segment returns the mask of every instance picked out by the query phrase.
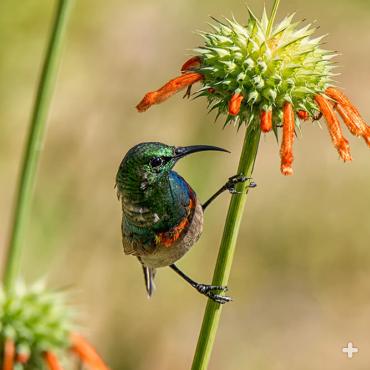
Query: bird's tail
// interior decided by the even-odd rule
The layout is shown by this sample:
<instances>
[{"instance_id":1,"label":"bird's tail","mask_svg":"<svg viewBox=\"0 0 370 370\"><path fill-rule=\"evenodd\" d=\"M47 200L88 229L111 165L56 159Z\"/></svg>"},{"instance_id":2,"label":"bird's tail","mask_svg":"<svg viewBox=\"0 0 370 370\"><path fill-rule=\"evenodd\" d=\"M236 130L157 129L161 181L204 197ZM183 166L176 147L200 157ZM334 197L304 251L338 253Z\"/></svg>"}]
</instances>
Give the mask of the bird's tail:
<instances>
[{"instance_id":1,"label":"bird's tail","mask_svg":"<svg viewBox=\"0 0 370 370\"><path fill-rule=\"evenodd\" d=\"M145 281L146 290L149 298L151 297L155 289L154 278L156 273L156 269L151 267L143 266L144 277Z\"/></svg>"}]
</instances>

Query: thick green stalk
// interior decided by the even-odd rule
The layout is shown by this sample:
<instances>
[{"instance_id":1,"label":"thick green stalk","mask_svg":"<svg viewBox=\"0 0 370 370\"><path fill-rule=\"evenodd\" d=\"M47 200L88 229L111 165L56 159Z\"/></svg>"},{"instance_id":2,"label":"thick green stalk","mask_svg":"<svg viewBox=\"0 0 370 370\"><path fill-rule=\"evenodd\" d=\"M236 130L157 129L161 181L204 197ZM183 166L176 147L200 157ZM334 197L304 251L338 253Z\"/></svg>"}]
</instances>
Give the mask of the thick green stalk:
<instances>
[{"instance_id":1,"label":"thick green stalk","mask_svg":"<svg viewBox=\"0 0 370 370\"><path fill-rule=\"evenodd\" d=\"M240 194L233 195L230 203L216 265L213 278L212 284L217 285L227 285L228 282L240 225L247 198L248 186L244 183L239 188ZM222 309L221 305L210 300L208 300L195 354L193 361L192 370L205 370L207 369L211 353L214 343ZM237 173L251 178L257 154L260 137L260 131L257 124L257 128L253 128L250 125L246 133Z\"/></svg>"},{"instance_id":2,"label":"thick green stalk","mask_svg":"<svg viewBox=\"0 0 370 370\"><path fill-rule=\"evenodd\" d=\"M26 223L27 223L37 167L42 146L46 123L52 95L54 89L59 62L63 36L65 32L69 10L72 0L59 0L55 18L47 50L39 83L29 130L17 192L9 241L5 263L4 276L4 285L7 290L11 289L19 272L21 252Z\"/></svg>"}]
</instances>

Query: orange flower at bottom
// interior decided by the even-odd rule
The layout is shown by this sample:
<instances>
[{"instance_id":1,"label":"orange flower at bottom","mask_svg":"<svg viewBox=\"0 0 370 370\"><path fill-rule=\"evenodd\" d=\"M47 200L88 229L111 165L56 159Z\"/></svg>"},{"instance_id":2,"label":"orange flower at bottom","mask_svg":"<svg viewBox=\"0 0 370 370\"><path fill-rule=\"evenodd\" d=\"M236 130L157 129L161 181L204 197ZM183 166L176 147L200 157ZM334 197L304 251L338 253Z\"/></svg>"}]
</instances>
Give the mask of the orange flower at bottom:
<instances>
[{"instance_id":1,"label":"orange flower at bottom","mask_svg":"<svg viewBox=\"0 0 370 370\"><path fill-rule=\"evenodd\" d=\"M49 351L47 351L46 353L45 351L44 358L46 363L49 369L50 370L63 370L63 369L58 360L57 356L53 353Z\"/></svg>"},{"instance_id":2,"label":"orange flower at bottom","mask_svg":"<svg viewBox=\"0 0 370 370\"><path fill-rule=\"evenodd\" d=\"M292 175L293 173L292 167L293 159L293 147L294 135L295 119L293 107L291 103L285 102L283 109L283 134L281 148L280 152L281 156L281 171L283 175Z\"/></svg>"},{"instance_id":3,"label":"orange flower at bottom","mask_svg":"<svg viewBox=\"0 0 370 370\"><path fill-rule=\"evenodd\" d=\"M97 370L110 370L108 368L92 346L79 334L73 333L71 337L71 341L72 343L71 347L71 351L75 353L85 364L90 365L92 369Z\"/></svg>"},{"instance_id":4,"label":"orange flower at bottom","mask_svg":"<svg viewBox=\"0 0 370 370\"><path fill-rule=\"evenodd\" d=\"M110 370L108 368L92 346L79 334L73 333L71 336L71 344L70 351L77 355L82 362L87 365L93 370ZM10 339L6 341L4 351L4 363L1 370L14 370L14 364L16 355L16 351L14 341ZM45 351L43 354L43 358L48 369L51 370L64 370L55 353L51 351ZM24 363L28 361L29 356L24 358L25 362L21 358L17 358L17 363Z\"/></svg>"},{"instance_id":5,"label":"orange flower at bottom","mask_svg":"<svg viewBox=\"0 0 370 370\"><path fill-rule=\"evenodd\" d=\"M3 370L13 370L14 361L15 353L15 344L13 340L9 338L7 340L6 338L4 349L4 357Z\"/></svg>"}]
</instances>

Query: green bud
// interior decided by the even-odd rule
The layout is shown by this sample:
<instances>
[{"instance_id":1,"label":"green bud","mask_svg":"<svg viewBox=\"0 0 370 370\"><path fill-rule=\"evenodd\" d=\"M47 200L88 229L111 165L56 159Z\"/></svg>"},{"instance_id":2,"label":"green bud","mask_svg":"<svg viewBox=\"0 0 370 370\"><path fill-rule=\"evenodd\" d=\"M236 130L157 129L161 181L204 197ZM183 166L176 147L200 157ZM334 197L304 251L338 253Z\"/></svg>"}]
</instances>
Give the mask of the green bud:
<instances>
[{"instance_id":1,"label":"green bud","mask_svg":"<svg viewBox=\"0 0 370 370\"><path fill-rule=\"evenodd\" d=\"M247 102L250 103L254 104L257 100L259 96L259 93L257 91L253 91L248 95L248 99Z\"/></svg>"},{"instance_id":2,"label":"green bud","mask_svg":"<svg viewBox=\"0 0 370 370\"><path fill-rule=\"evenodd\" d=\"M309 25L299 28L299 22L293 22L293 15L285 18L278 24L272 26L271 33L267 30L270 22L266 14L259 20L249 11L250 17L245 26L233 19L212 26L212 31L208 33L202 33L206 43L193 51L201 55L202 62L199 70L204 76L202 83L210 90L202 90L202 94L207 96L210 106L217 110L219 115L225 112L236 88L240 87L241 93L244 97L238 116L240 122L249 123L252 117L259 117L261 108L265 106L282 109L284 101L294 102L295 108L301 106L308 107L311 114L313 113L312 103L316 94L321 94L331 83L333 65L331 60L337 54L321 49L322 37L310 38L315 30ZM220 94L215 94L212 89L216 91L221 88L224 101L220 101ZM226 121L232 121L235 117Z\"/></svg>"},{"instance_id":3,"label":"green bud","mask_svg":"<svg viewBox=\"0 0 370 370\"><path fill-rule=\"evenodd\" d=\"M40 369L43 361L42 356L43 351L65 350L69 347L69 343L72 326L72 312L65 303L65 294L47 291L41 283L28 287L24 284L19 282L14 289L10 291L6 291L0 287L0 321L3 329L0 332L0 343L2 343L8 338L12 339L16 342L17 353L23 355L31 355L32 361L36 364L40 364Z\"/></svg>"},{"instance_id":4,"label":"green bud","mask_svg":"<svg viewBox=\"0 0 370 370\"><path fill-rule=\"evenodd\" d=\"M256 75L256 76L252 78L253 83L257 89L262 89L264 86L264 80L260 75Z\"/></svg>"},{"instance_id":5,"label":"green bud","mask_svg":"<svg viewBox=\"0 0 370 370\"><path fill-rule=\"evenodd\" d=\"M254 69L255 63L253 60L254 59L248 58L244 61L244 63L247 67L248 70L251 70L253 67Z\"/></svg>"}]
</instances>

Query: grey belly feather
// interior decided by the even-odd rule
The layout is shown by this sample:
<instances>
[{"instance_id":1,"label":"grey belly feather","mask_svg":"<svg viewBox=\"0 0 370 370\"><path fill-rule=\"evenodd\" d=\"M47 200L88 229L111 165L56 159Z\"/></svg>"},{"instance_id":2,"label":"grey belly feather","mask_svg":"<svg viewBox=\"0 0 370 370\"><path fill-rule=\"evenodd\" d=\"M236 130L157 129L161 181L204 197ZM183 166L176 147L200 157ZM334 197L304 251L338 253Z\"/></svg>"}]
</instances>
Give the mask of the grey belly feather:
<instances>
[{"instance_id":1,"label":"grey belly feather","mask_svg":"<svg viewBox=\"0 0 370 370\"><path fill-rule=\"evenodd\" d=\"M201 204L197 201L193 217L185 233L172 245L170 247L159 244L151 251L146 250L140 245L131 239L123 237L123 246L125 254L131 254L137 256L143 265L152 268L156 268L168 266L174 263L186 254L190 249L198 240L203 230L203 210Z\"/></svg>"}]
</instances>

